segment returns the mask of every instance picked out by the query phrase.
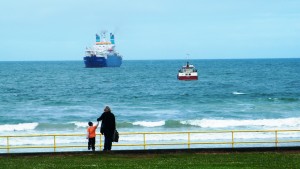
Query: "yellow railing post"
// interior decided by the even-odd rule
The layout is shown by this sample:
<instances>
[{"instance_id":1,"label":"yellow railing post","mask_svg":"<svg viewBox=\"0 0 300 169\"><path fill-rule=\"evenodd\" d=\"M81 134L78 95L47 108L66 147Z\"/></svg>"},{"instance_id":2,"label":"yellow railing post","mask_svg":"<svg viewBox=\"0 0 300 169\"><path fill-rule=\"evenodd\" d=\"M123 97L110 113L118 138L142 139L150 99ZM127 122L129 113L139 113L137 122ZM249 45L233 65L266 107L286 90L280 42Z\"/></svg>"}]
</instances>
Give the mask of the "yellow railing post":
<instances>
[{"instance_id":1,"label":"yellow railing post","mask_svg":"<svg viewBox=\"0 0 300 169\"><path fill-rule=\"evenodd\" d=\"M7 136L7 153L9 153L10 146L9 145L9 136Z\"/></svg>"},{"instance_id":2,"label":"yellow railing post","mask_svg":"<svg viewBox=\"0 0 300 169\"><path fill-rule=\"evenodd\" d=\"M54 152L56 152L56 136L54 134L53 138L54 136Z\"/></svg>"},{"instance_id":3,"label":"yellow railing post","mask_svg":"<svg viewBox=\"0 0 300 169\"><path fill-rule=\"evenodd\" d=\"M146 148L146 135L147 134L143 133L144 145L144 151Z\"/></svg>"},{"instance_id":4,"label":"yellow railing post","mask_svg":"<svg viewBox=\"0 0 300 169\"><path fill-rule=\"evenodd\" d=\"M188 149L190 149L190 132L188 132Z\"/></svg>"},{"instance_id":5,"label":"yellow railing post","mask_svg":"<svg viewBox=\"0 0 300 169\"><path fill-rule=\"evenodd\" d=\"M232 148L234 148L234 131L231 131L232 135Z\"/></svg>"},{"instance_id":6,"label":"yellow railing post","mask_svg":"<svg viewBox=\"0 0 300 169\"><path fill-rule=\"evenodd\" d=\"M100 152L102 148L102 135L100 133L99 137L100 135Z\"/></svg>"},{"instance_id":7,"label":"yellow railing post","mask_svg":"<svg viewBox=\"0 0 300 169\"><path fill-rule=\"evenodd\" d=\"M278 145L278 132L279 131L275 130L275 145L276 149Z\"/></svg>"}]
</instances>

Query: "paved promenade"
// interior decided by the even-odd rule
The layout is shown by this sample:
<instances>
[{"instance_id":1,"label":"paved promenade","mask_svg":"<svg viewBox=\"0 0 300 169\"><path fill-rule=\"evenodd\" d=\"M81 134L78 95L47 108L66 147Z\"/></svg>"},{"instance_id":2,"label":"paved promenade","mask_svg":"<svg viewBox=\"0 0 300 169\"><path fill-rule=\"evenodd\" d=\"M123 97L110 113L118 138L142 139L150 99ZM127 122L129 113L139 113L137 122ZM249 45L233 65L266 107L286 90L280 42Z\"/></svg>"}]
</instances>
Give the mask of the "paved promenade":
<instances>
[{"instance_id":1,"label":"paved promenade","mask_svg":"<svg viewBox=\"0 0 300 169\"><path fill-rule=\"evenodd\" d=\"M295 147L263 147L251 148L253 147L245 148L233 148L235 149L229 148L209 148L181 149L162 149L140 150L113 150L108 152L100 151L94 151L96 152L88 151L81 151L59 152L41 152L33 153L35 152L25 153L4 153L0 154L0 157L8 156L12 157L13 156L40 156L61 155L78 155L83 154L81 155L94 154L100 154L98 155L110 153L111 154L160 154L181 153L237 153L258 152L278 152L295 153L300 153L300 147Z\"/></svg>"}]
</instances>

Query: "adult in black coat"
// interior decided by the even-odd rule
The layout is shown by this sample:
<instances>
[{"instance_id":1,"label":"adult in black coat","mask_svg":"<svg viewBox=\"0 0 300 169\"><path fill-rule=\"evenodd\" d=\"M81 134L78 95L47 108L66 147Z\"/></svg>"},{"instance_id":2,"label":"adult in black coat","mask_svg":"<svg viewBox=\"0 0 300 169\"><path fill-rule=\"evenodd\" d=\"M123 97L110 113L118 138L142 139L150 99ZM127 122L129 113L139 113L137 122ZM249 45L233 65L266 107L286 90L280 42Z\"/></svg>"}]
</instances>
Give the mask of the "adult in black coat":
<instances>
[{"instance_id":1,"label":"adult in black coat","mask_svg":"<svg viewBox=\"0 0 300 169\"><path fill-rule=\"evenodd\" d=\"M103 136L104 133L104 147L103 151L106 151L111 150L113 139L113 135L116 128L115 117L111 110L107 105L104 109L104 111L101 116L96 120L98 121L102 121L101 126L101 127L100 131Z\"/></svg>"}]
</instances>

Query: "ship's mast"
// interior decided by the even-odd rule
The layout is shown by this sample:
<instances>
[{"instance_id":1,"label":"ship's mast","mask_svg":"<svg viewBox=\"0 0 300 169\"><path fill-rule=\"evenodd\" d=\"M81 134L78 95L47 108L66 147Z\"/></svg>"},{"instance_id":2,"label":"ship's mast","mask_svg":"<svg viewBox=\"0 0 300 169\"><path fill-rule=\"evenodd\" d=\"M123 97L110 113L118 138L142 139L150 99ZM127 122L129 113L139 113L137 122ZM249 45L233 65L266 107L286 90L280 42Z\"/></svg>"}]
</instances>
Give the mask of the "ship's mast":
<instances>
[{"instance_id":1,"label":"ship's mast","mask_svg":"<svg viewBox=\"0 0 300 169\"><path fill-rule=\"evenodd\" d=\"M189 60L189 54L187 52L186 56L187 54L186 58L187 62L187 67L189 67L189 63L188 58Z\"/></svg>"},{"instance_id":2,"label":"ship's mast","mask_svg":"<svg viewBox=\"0 0 300 169\"><path fill-rule=\"evenodd\" d=\"M107 31L102 31L101 34L101 36L103 40L103 42L106 42L106 35Z\"/></svg>"}]
</instances>

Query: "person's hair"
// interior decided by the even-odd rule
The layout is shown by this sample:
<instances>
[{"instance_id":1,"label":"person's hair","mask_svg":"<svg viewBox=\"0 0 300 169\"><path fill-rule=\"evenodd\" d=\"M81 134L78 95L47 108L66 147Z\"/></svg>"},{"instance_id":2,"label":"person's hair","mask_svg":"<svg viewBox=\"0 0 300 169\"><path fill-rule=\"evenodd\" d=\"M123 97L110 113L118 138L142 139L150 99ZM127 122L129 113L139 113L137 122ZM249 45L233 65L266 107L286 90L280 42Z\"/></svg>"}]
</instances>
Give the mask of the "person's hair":
<instances>
[{"instance_id":1,"label":"person's hair","mask_svg":"<svg viewBox=\"0 0 300 169\"><path fill-rule=\"evenodd\" d=\"M91 126L94 124L92 122L88 122L88 125Z\"/></svg>"},{"instance_id":2,"label":"person's hair","mask_svg":"<svg viewBox=\"0 0 300 169\"><path fill-rule=\"evenodd\" d=\"M106 106L104 110L106 112L111 112L111 110L109 106Z\"/></svg>"}]
</instances>

